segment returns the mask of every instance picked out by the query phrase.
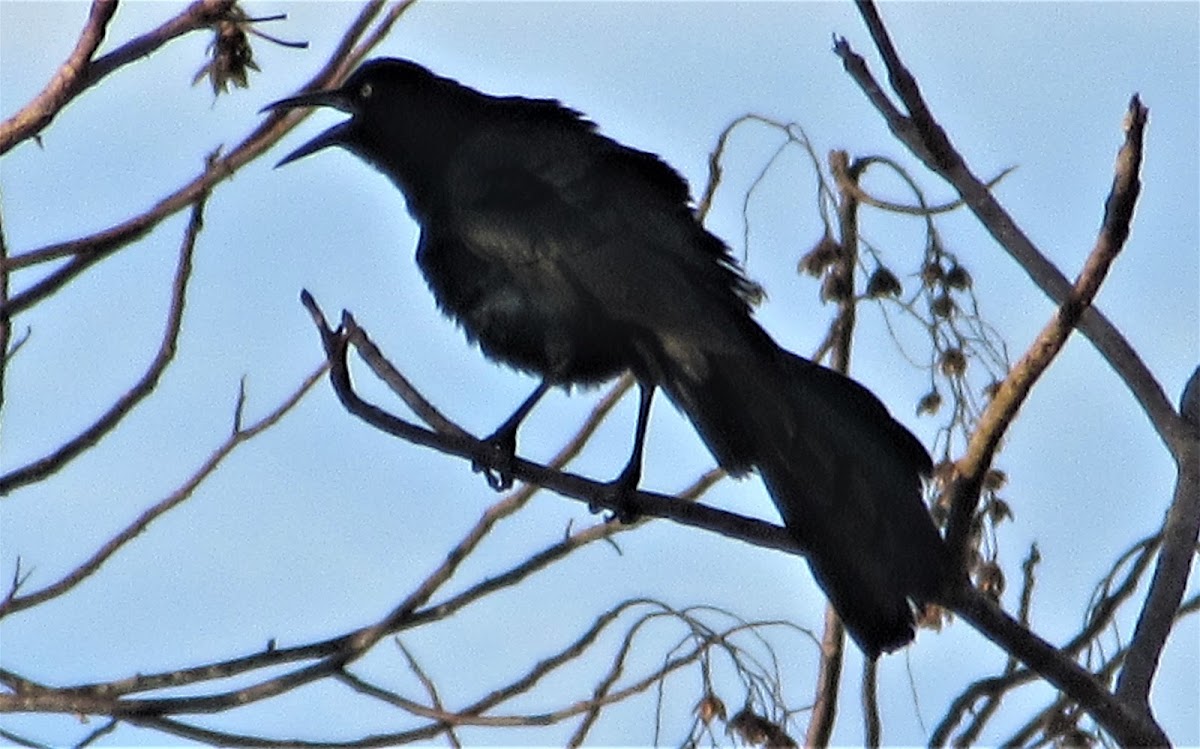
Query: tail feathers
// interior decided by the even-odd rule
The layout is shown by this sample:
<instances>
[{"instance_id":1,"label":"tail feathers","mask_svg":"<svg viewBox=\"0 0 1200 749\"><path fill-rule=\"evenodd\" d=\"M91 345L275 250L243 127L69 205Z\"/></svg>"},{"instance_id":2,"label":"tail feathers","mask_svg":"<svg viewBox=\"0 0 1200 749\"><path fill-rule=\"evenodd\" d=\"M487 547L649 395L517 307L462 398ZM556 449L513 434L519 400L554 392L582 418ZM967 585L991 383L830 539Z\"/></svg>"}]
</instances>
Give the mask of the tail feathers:
<instances>
[{"instance_id":1,"label":"tail feathers","mask_svg":"<svg viewBox=\"0 0 1200 749\"><path fill-rule=\"evenodd\" d=\"M921 443L892 417L872 392L846 377L777 348L768 355L710 357L706 376L669 378L662 385L678 406L688 415L722 466L736 474L757 467L787 527L805 548L812 572L845 623L847 630L868 657L903 646L914 638L914 608L937 598L950 568L946 550L922 499L922 477L930 474L931 460Z\"/></svg>"}]
</instances>

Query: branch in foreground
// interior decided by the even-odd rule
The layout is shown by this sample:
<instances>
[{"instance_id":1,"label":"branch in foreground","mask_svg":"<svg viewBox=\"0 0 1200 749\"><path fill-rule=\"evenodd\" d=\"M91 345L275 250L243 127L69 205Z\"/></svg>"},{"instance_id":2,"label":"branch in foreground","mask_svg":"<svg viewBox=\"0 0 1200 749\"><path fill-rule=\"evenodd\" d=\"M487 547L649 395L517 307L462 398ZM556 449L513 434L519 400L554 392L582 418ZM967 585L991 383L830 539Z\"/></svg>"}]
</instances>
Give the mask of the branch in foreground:
<instances>
[{"instance_id":1,"label":"branch in foreground","mask_svg":"<svg viewBox=\"0 0 1200 749\"><path fill-rule=\"evenodd\" d=\"M1137 589L1159 546L1160 538L1156 536L1141 540L1118 558L1099 586L1090 609L1090 614L1082 629L1057 650L1065 657L1075 659L1086 648L1093 646L1098 636L1111 625L1122 604L1131 598ZM1008 691L1038 679L1038 674L1027 666L1012 669L1006 664L1004 672L1000 675L978 680L964 690L953 702L931 736L931 745L944 746L955 726L962 722L967 714L972 714L971 725L956 737L955 744L974 744L982 725L998 706L999 701ZM1127 562L1130 566L1118 586L1112 587L1118 572ZM1026 610L1019 621L1028 628L1028 615ZM988 702L977 708L976 703L986 697ZM1011 653L1007 662L1012 663L1014 657Z\"/></svg>"},{"instance_id":2,"label":"branch in foreground","mask_svg":"<svg viewBox=\"0 0 1200 749\"><path fill-rule=\"evenodd\" d=\"M915 80L900 59L875 6L867 0L858 0L857 5L887 67L891 83L911 117L903 114L889 99L875 80L862 57L853 51L845 38L835 38L834 51L842 60L844 67L884 118L894 135L927 166L954 187L983 226L1053 302L1063 304L1072 294L1072 285L1061 271L1036 247L978 177L974 175L931 114L920 93ZM1177 454L1188 433L1161 386L1120 331L1097 309L1088 307L1080 317L1079 328L1126 384L1164 442Z\"/></svg>"},{"instance_id":3,"label":"branch in foreground","mask_svg":"<svg viewBox=\"0 0 1200 749\"><path fill-rule=\"evenodd\" d=\"M186 292L191 273L195 244L203 224L203 212L209 193L202 193L192 207L191 215L181 246L162 339L159 348L142 377L130 388L98 419L81 433L58 447L53 453L22 467L0 476L0 499L16 488L45 479L95 445L122 422L136 406L154 391L162 374L174 358L186 301Z\"/></svg>"},{"instance_id":4,"label":"branch in foreground","mask_svg":"<svg viewBox=\"0 0 1200 749\"><path fill-rule=\"evenodd\" d=\"M1168 510L1163 529L1163 545L1146 600L1138 620L1126 663L1118 683L1117 694L1129 704L1139 706L1147 716L1151 716L1149 696L1161 654L1173 626L1175 613L1186 590L1200 530L1200 368L1196 368L1189 381L1181 401L1181 415L1194 429L1193 438L1177 458L1177 476L1173 500Z\"/></svg>"},{"instance_id":5,"label":"branch in foreground","mask_svg":"<svg viewBox=\"0 0 1200 749\"><path fill-rule=\"evenodd\" d=\"M963 585L949 595L946 605L1009 653L1017 656L1024 663L1077 702L1119 743L1126 746L1165 746L1170 743L1168 737L1154 721L1133 710L1107 690L1096 678L1052 645L1020 625L984 595L969 585Z\"/></svg>"},{"instance_id":6,"label":"branch in foreground","mask_svg":"<svg viewBox=\"0 0 1200 749\"><path fill-rule=\"evenodd\" d=\"M17 268L63 257L70 259L21 292L4 301L0 309L0 315L12 317L52 294L98 262L146 235L160 223L192 203L265 151L306 117L309 112L269 116L222 158L210 159L203 171L189 182L158 202L146 212L89 236L58 243L8 258L6 262L9 268ZM355 45L382 7L382 2L370 2L345 34L337 50L302 90L306 91L337 84L370 48L378 42L414 0L408 0L393 7L360 44Z\"/></svg>"},{"instance_id":7,"label":"branch in foreground","mask_svg":"<svg viewBox=\"0 0 1200 749\"><path fill-rule=\"evenodd\" d=\"M963 456L956 462L954 479L946 490L951 496L947 540L952 553L964 569L972 522L985 474L990 467L999 444L1034 385L1061 350L1083 313L1090 305L1127 237L1140 188L1139 174L1148 111L1134 95L1127 111L1125 141L1118 154L1113 184L1107 200L1101 232L1070 293L1022 358L1003 381L984 412Z\"/></svg>"},{"instance_id":8,"label":"branch in foreground","mask_svg":"<svg viewBox=\"0 0 1200 749\"><path fill-rule=\"evenodd\" d=\"M1005 740L998 744L1002 746L1021 746L1027 744L1039 730L1048 738L1054 734L1054 730L1072 729L1074 724L1068 723L1065 727L1060 723L1056 726L1050 723L1053 718L1060 719L1071 708L1070 699L1065 695L1059 695L1050 705ZM1106 683L1110 681L1114 674L1124 664L1129 648L1121 648L1110 655L1106 664L1098 669L1097 676ZM1194 596L1181 606L1175 617L1178 621L1200 610L1200 596ZM1059 735L1059 743L1068 744L1070 737Z\"/></svg>"},{"instance_id":9,"label":"branch in foreground","mask_svg":"<svg viewBox=\"0 0 1200 749\"><path fill-rule=\"evenodd\" d=\"M24 108L0 125L0 155L4 154L17 143L35 135L48 124L61 108L82 89L91 58L104 38L107 27L117 8L117 0L93 0L87 20L74 49L42 92Z\"/></svg>"},{"instance_id":10,"label":"branch in foreground","mask_svg":"<svg viewBox=\"0 0 1200 749\"><path fill-rule=\"evenodd\" d=\"M54 583L36 591L17 596L19 585L14 584L5 598L0 601L0 617L26 609L63 594L94 573L125 544L141 533L156 519L189 498L200 484L239 446L270 428L292 409L311 389L325 371L326 366L323 362L277 407L261 419L246 427L236 426L227 439L214 451L200 468L194 473L174 492L144 512L124 529L110 539L87 560Z\"/></svg>"},{"instance_id":11,"label":"branch in foreground","mask_svg":"<svg viewBox=\"0 0 1200 749\"><path fill-rule=\"evenodd\" d=\"M351 318L336 330L329 328L324 315L306 290L300 298L312 316L331 365L330 380L337 396L347 410L381 431L419 445L488 465L493 455L484 442L471 437L438 433L403 420L361 399L353 389L346 357L349 341L348 329L354 324ZM682 524L703 529L760 546L800 554L804 552L784 528L764 521L690 502L681 502L671 496L640 490L628 496L629 507L636 515L666 518ZM607 485L514 456L511 473L518 479L541 486L563 496L615 511L619 509Z\"/></svg>"},{"instance_id":12,"label":"branch in foreground","mask_svg":"<svg viewBox=\"0 0 1200 749\"><path fill-rule=\"evenodd\" d=\"M839 242L836 262L828 272L833 286L843 292L837 300L838 312L830 328L831 349L830 354L832 369L848 377L857 308L857 299L854 288L854 272L858 259L858 214L860 203L853 192L867 164L862 160L851 161L846 151L833 151L829 156L829 166L838 187L837 205ZM827 746L836 721L838 698L845 652L845 628L832 603L826 602L824 624L813 707L805 738L806 746Z\"/></svg>"},{"instance_id":13,"label":"branch in foreground","mask_svg":"<svg viewBox=\"0 0 1200 749\"><path fill-rule=\"evenodd\" d=\"M1083 704L1112 735L1123 743L1142 744L1165 743L1166 737L1157 726L1132 715L1082 667L1016 622L971 587L965 586L947 593L947 605L984 634ZM347 322L334 331L309 293L302 292L301 300L312 316L329 359L331 383L340 401L350 412L383 432L444 453L487 463L487 446L478 440L434 432L406 422L359 398L352 387L347 361L349 333L354 324L348 313L344 313ZM783 528L738 515L640 490L629 498L636 513L668 519L767 548L802 553ZM605 491L605 485L515 457L512 466L513 475L526 482L538 484L561 495L610 508L611 498ZM373 641L393 617L389 617L361 635Z\"/></svg>"}]
</instances>

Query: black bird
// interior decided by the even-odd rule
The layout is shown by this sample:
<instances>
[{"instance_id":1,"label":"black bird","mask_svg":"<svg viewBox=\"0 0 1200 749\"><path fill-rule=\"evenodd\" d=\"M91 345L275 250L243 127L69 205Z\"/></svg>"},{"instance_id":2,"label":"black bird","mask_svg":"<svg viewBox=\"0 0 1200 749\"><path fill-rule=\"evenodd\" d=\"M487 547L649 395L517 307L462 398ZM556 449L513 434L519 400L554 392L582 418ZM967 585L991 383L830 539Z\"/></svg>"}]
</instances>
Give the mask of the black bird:
<instances>
[{"instance_id":1,"label":"black bird","mask_svg":"<svg viewBox=\"0 0 1200 749\"><path fill-rule=\"evenodd\" d=\"M806 550L810 568L862 650L870 659L913 640L915 609L937 598L949 576L948 554L921 498L932 463L924 448L861 384L780 348L751 317L751 286L722 241L705 230L693 214L688 186L679 174L653 154L629 148L598 133L594 124L556 101L486 95L404 59L376 59L363 64L340 88L283 99L265 110L324 105L352 115L283 158L280 166L335 144L350 151L392 178L422 230L415 257L439 304L491 358L542 378L537 389L491 438L500 467L513 452L518 424L549 387L602 382L630 369L640 385L641 399L632 457L613 486L617 493L635 488L640 477L644 436L653 392L660 387L689 418L721 466L736 476L758 469L786 525Z\"/></svg>"}]
</instances>

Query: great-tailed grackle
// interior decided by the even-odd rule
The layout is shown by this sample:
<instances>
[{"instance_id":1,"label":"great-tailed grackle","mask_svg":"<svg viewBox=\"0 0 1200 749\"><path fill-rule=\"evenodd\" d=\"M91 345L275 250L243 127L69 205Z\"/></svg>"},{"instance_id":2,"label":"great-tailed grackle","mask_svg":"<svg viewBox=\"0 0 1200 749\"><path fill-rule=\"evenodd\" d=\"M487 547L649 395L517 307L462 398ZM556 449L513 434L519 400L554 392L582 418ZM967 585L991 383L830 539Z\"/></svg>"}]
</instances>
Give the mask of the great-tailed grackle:
<instances>
[{"instance_id":1,"label":"great-tailed grackle","mask_svg":"<svg viewBox=\"0 0 1200 749\"><path fill-rule=\"evenodd\" d=\"M930 474L931 460L922 445L860 384L780 348L750 316L749 283L724 244L695 220L686 181L655 155L629 148L598 133L594 124L556 101L486 95L403 59L378 59L363 64L340 88L287 98L266 107L271 110L308 106L331 106L352 115L283 158L281 165L333 145L344 147L388 175L404 195L421 230L416 259L443 311L457 320L487 356L543 378L537 390L491 438L500 458L512 452L518 423L550 386L602 382L630 369L641 386L641 401L632 457L615 484L617 490L636 488L651 397L660 386L692 422L722 467L737 476L758 469L787 527L804 547L813 573L867 657L902 646L914 637L914 608L936 599L950 573L946 550L922 500L922 477Z\"/></svg>"}]
</instances>

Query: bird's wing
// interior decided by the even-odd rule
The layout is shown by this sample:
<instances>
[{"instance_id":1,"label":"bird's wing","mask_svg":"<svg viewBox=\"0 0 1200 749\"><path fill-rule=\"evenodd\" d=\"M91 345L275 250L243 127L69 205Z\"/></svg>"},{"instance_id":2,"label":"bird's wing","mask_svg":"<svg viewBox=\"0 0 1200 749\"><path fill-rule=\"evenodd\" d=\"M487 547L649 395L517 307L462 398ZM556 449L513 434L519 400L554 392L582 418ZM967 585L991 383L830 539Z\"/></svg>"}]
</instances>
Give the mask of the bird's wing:
<instances>
[{"instance_id":1,"label":"bird's wing","mask_svg":"<svg viewBox=\"0 0 1200 749\"><path fill-rule=\"evenodd\" d=\"M675 342L702 341L709 350L727 350L746 346L746 336L760 332L751 322L742 289L745 282L719 240L703 230L689 212L686 184L653 155L625 149L597 136L538 140L538 151L529 151L529 137L520 139L517 146L482 139L467 148L448 177L450 214L430 223L431 229L463 244L487 266L493 261L507 269L516 288L551 305L574 298L587 307L587 314L609 318L614 323L646 329Z\"/></svg>"}]
</instances>

